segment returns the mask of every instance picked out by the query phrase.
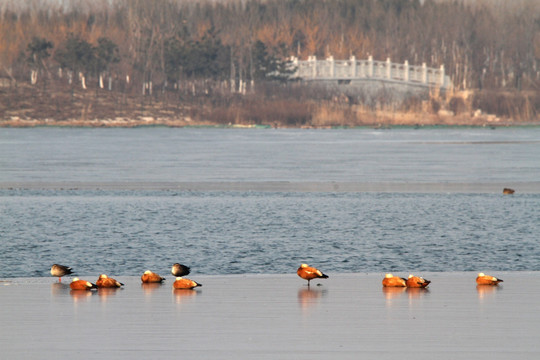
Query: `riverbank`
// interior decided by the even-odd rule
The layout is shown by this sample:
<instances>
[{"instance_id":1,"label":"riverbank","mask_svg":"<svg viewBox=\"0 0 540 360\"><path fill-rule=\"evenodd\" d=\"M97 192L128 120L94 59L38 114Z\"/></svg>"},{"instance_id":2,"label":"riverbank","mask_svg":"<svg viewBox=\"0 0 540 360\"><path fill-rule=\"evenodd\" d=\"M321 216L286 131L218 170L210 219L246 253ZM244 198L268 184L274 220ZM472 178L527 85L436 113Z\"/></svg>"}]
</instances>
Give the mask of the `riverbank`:
<instances>
[{"instance_id":1,"label":"riverbank","mask_svg":"<svg viewBox=\"0 0 540 360\"><path fill-rule=\"evenodd\" d=\"M68 127L130 127L153 126L182 127L214 127L323 128L348 128L361 127L384 128L404 126L409 127L450 126L496 127L540 125L540 118L532 116L524 118L516 112L514 117L502 116L486 113L473 107L472 95L455 95L443 99L438 95L426 100L417 99L405 105L388 104L374 107L349 101L341 97L328 99L303 98L295 92L291 97L285 92L273 97L267 96L230 94L189 96L172 92L164 92L151 96L141 96L103 89L85 90L60 84L51 83L46 86L31 86L27 84L0 88L0 127L36 127L45 126Z\"/></svg>"}]
</instances>

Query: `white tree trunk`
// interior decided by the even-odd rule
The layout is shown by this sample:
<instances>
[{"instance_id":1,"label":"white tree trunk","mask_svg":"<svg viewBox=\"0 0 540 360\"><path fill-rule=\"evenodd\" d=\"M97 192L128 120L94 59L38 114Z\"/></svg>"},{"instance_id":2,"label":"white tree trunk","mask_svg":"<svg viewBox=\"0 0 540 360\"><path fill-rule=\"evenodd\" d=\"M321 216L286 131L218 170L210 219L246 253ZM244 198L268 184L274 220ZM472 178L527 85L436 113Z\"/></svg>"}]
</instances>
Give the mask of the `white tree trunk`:
<instances>
[{"instance_id":1,"label":"white tree trunk","mask_svg":"<svg viewBox=\"0 0 540 360\"><path fill-rule=\"evenodd\" d=\"M80 78L82 88L86 90L87 89L85 81L85 77L83 73L81 71L79 74L79 80Z\"/></svg>"},{"instance_id":2,"label":"white tree trunk","mask_svg":"<svg viewBox=\"0 0 540 360\"><path fill-rule=\"evenodd\" d=\"M37 70L31 70L31 84L34 85L37 83L37 77L38 73Z\"/></svg>"}]
</instances>

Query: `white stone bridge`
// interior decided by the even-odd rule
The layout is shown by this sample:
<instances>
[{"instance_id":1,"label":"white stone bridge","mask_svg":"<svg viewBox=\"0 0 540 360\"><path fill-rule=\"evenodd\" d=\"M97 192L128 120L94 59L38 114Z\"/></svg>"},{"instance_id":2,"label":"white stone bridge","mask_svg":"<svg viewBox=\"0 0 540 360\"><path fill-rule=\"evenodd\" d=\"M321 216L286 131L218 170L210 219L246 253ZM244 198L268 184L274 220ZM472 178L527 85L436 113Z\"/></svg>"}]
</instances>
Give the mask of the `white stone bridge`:
<instances>
[{"instance_id":1,"label":"white stone bridge","mask_svg":"<svg viewBox=\"0 0 540 360\"><path fill-rule=\"evenodd\" d=\"M293 65L297 69L293 77L309 82L316 81L328 83L329 82L335 82L340 85L370 81L376 81L409 87L430 88L437 87L443 89L449 89L452 85L449 76L445 74L444 64L438 68L428 68L424 62L421 66L415 66L409 65L408 60L401 64L391 62L390 57L385 61L374 61L371 56L366 60L358 60L354 56L347 60L336 60L332 57L323 60L319 60L314 56L310 56L305 62L292 57Z\"/></svg>"}]
</instances>

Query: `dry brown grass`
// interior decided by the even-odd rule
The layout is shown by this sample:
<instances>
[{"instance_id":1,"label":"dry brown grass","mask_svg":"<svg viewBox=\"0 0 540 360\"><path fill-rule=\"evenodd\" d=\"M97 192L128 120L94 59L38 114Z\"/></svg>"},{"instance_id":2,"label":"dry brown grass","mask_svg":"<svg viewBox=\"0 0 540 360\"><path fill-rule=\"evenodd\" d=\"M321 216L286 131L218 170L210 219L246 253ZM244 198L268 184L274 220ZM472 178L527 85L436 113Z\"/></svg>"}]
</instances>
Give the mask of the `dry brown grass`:
<instances>
[{"instance_id":1,"label":"dry brown grass","mask_svg":"<svg viewBox=\"0 0 540 360\"><path fill-rule=\"evenodd\" d=\"M83 90L53 83L46 88L19 84L13 87L0 88L0 126L22 127L51 125L60 126L126 127L146 125L182 126L195 125L266 125L276 127L314 127L399 126L455 125L482 126L500 126L526 124L540 124L540 94L531 92L466 92L450 94L445 97L434 91L429 99L409 98L400 105L382 103L376 106L337 100L333 97L315 99L301 93L278 93L205 97L201 96L183 97L176 93L163 93L145 97L104 90Z\"/></svg>"}]
</instances>

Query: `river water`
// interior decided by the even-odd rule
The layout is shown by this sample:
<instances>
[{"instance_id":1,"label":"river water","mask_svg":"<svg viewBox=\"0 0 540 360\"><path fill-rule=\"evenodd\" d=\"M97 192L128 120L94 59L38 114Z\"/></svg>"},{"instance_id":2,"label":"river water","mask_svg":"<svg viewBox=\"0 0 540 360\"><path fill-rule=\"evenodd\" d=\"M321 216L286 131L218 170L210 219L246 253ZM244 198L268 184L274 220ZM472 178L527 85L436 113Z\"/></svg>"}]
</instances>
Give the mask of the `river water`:
<instances>
[{"instance_id":1,"label":"river water","mask_svg":"<svg viewBox=\"0 0 540 360\"><path fill-rule=\"evenodd\" d=\"M106 273L133 277L148 269L167 274L172 263L183 262L198 274L293 274L301 262L311 263L330 273L394 272L511 271L540 271L540 209L540 127L495 129L464 128L375 130L371 129L330 130L151 128L123 129L37 128L31 129L0 129L0 277L45 277L52 263L68 264L80 274ZM514 196L502 195L503 186L516 189Z\"/></svg>"}]
</instances>

